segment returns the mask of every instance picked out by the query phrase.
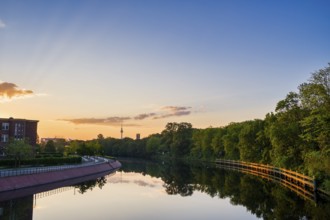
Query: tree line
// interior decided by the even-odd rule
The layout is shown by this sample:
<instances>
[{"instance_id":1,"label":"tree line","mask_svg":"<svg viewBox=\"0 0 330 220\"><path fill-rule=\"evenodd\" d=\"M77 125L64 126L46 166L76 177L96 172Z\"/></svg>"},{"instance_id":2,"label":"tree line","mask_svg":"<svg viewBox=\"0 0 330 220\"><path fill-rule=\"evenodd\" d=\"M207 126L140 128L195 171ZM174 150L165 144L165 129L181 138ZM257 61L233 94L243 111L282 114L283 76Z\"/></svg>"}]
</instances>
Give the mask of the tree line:
<instances>
[{"instance_id":1,"label":"tree line","mask_svg":"<svg viewBox=\"0 0 330 220\"><path fill-rule=\"evenodd\" d=\"M213 198L226 198L230 200L231 204L244 206L250 212L259 218L268 219L300 219L304 218L311 219L328 219L330 215L330 202L325 198L319 198L317 206L314 202L301 198L290 190L268 180L235 171L218 168L209 163L187 163L181 160L166 160L161 164L154 162L146 162L123 160L123 167L120 169L126 173L140 173L143 175L149 175L153 177L159 178L164 182L163 186L167 194L171 195L190 196L198 191L206 194Z\"/></svg>"},{"instance_id":2,"label":"tree line","mask_svg":"<svg viewBox=\"0 0 330 220\"><path fill-rule=\"evenodd\" d=\"M234 122L222 127L201 129L193 128L191 124L186 122L178 123L174 122L168 123L161 133L152 135L141 140L106 138L100 135L94 140L85 142L88 146L92 143L99 147L97 151L107 155L133 157L153 158L164 157L194 159L211 161L218 158L256 162L294 170L313 176L324 181L326 188L330 191L330 66L330 62L328 66L313 73L308 81L299 85L297 92L289 92L284 99L279 101L276 106L275 111L267 114L264 119L257 119L240 122Z\"/></svg>"},{"instance_id":3,"label":"tree line","mask_svg":"<svg viewBox=\"0 0 330 220\"><path fill-rule=\"evenodd\" d=\"M60 142L54 143L50 141L45 145L40 147L40 152L50 152L68 155L78 154L83 155L102 155L147 158L181 158L193 160L197 159L209 161L219 158L261 163L294 170L313 176L323 181L326 189L330 192L330 62L328 66L313 73L308 81L299 85L297 92L289 92L284 99L278 102L274 112L267 113L264 119L257 119L240 122L234 122L222 127L201 129L194 128L190 123L184 122L180 123L174 122L168 123L163 131L158 134L154 134L140 140L134 140L130 138L119 139L108 137L104 137L101 133L95 140L83 141Z\"/></svg>"}]
</instances>

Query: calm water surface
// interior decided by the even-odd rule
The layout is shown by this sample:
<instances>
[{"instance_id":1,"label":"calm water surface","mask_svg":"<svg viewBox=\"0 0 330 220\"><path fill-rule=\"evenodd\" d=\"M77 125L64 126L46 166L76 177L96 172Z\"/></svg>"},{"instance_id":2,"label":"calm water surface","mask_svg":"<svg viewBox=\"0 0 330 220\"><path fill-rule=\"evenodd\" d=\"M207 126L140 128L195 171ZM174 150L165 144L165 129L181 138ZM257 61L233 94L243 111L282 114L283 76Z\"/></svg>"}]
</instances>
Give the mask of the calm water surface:
<instances>
[{"instance_id":1,"label":"calm water surface","mask_svg":"<svg viewBox=\"0 0 330 220\"><path fill-rule=\"evenodd\" d=\"M321 202L317 204L313 201L304 200L285 188L274 183L246 174L217 168L213 168L208 165L189 165L179 162L168 162L159 164L147 162L132 162L122 161L122 169L111 175L87 182L13 200L0 202L0 219L33 219L37 220L66 219L191 219L256 219L260 218L269 219L330 219L330 206L328 202Z\"/></svg>"}]
</instances>

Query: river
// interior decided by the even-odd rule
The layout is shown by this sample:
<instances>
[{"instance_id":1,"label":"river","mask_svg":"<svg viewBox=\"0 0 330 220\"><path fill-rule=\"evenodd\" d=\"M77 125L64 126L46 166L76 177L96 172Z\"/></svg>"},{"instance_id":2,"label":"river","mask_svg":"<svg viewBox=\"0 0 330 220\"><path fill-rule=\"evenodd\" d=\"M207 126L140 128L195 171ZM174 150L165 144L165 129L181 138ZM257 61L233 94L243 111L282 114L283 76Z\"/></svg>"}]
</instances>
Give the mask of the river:
<instances>
[{"instance_id":1,"label":"river","mask_svg":"<svg viewBox=\"0 0 330 220\"><path fill-rule=\"evenodd\" d=\"M0 219L46 220L83 219L114 219L118 220L123 219L155 219L159 220L172 219L330 219L330 202L325 199L320 199L316 201L304 199L288 189L276 183L254 176L234 171L217 168L209 164L188 164L177 161L152 162L120 160L123 166L119 171L104 177L78 184L7 201L0 201Z\"/></svg>"}]
</instances>

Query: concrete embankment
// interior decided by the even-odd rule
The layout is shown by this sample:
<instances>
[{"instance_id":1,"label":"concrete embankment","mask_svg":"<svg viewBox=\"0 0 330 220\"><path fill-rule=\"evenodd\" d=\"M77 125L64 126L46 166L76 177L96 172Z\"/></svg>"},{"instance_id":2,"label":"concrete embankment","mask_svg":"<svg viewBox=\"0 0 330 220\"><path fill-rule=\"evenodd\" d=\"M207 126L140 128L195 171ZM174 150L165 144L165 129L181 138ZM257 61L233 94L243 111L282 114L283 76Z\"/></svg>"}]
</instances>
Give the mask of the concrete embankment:
<instances>
[{"instance_id":1,"label":"concrete embankment","mask_svg":"<svg viewBox=\"0 0 330 220\"><path fill-rule=\"evenodd\" d=\"M3 194L5 192L13 193L18 190L40 187L51 184L52 185L58 183L65 182L70 183L70 180L82 180L87 178L85 177L91 177L95 176L96 177L101 174L108 174L115 171L121 167L120 161L112 161L112 162L97 164L89 166L79 167L55 171L33 174L16 176L4 177L0 178L0 194Z\"/></svg>"}]
</instances>

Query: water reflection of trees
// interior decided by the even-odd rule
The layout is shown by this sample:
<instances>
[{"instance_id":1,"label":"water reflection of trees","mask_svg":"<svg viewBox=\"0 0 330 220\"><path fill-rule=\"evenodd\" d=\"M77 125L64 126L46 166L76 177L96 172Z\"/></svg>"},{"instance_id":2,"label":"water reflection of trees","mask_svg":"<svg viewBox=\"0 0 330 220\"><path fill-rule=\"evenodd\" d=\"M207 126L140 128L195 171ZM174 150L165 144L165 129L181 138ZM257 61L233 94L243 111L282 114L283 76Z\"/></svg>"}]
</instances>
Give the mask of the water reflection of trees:
<instances>
[{"instance_id":1,"label":"water reflection of trees","mask_svg":"<svg viewBox=\"0 0 330 220\"><path fill-rule=\"evenodd\" d=\"M32 195L21 198L0 202L0 219L2 220L25 219L27 220L32 219L33 213L33 197Z\"/></svg>"},{"instance_id":2,"label":"water reflection of trees","mask_svg":"<svg viewBox=\"0 0 330 220\"><path fill-rule=\"evenodd\" d=\"M74 185L75 188L77 188L79 193L83 194L87 192L89 190L93 190L93 188L98 187L101 189L107 183L107 179L105 177L101 177L94 180L86 181L85 182Z\"/></svg>"},{"instance_id":3,"label":"water reflection of trees","mask_svg":"<svg viewBox=\"0 0 330 220\"><path fill-rule=\"evenodd\" d=\"M33 195L29 195L31 196L21 197L23 198L14 199L6 201L0 201L0 220L25 219L30 219L32 220L33 216ZM74 187L79 190L77 191L82 194L87 192L88 190L92 190L96 187L102 188L107 182L107 181L106 177L101 177L96 179L77 184L72 187Z\"/></svg>"},{"instance_id":4,"label":"water reflection of trees","mask_svg":"<svg viewBox=\"0 0 330 220\"><path fill-rule=\"evenodd\" d=\"M199 191L207 194L215 198L229 198L233 205L242 205L246 207L248 211L259 217L266 219L330 219L330 201L321 200L318 204L302 199L292 192L278 184L250 175L228 170L221 169L210 166L210 164L200 164L194 165L176 161L174 162L165 162L160 165L153 163L127 163L123 162L122 170L126 172L137 172L147 174L151 176L161 178L164 183L164 187L166 192L171 195L191 196L194 191Z\"/></svg>"}]
</instances>

